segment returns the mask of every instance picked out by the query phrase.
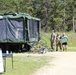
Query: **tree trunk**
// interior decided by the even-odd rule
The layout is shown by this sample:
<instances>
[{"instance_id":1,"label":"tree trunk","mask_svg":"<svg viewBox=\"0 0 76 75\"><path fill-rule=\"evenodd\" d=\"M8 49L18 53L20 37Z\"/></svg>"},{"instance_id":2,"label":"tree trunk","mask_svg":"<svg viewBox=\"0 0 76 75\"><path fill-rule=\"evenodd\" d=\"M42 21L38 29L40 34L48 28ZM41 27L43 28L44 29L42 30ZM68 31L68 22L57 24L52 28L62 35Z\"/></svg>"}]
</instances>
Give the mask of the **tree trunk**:
<instances>
[{"instance_id":1,"label":"tree trunk","mask_svg":"<svg viewBox=\"0 0 76 75\"><path fill-rule=\"evenodd\" d=\"M47 32L48 28L48 0L46 0L46 21L45 32Z\"/></svg>"},{"instance_id":2,"label":"tree trunk","mask_svg":"<svg viewBox=\"0 0 76 75\"><path fill-rule=\"evenodd\" d=\"M74 14L72 19L73 23L73 33L75 30L74 19Z\"/></svg>"}]
</instances>

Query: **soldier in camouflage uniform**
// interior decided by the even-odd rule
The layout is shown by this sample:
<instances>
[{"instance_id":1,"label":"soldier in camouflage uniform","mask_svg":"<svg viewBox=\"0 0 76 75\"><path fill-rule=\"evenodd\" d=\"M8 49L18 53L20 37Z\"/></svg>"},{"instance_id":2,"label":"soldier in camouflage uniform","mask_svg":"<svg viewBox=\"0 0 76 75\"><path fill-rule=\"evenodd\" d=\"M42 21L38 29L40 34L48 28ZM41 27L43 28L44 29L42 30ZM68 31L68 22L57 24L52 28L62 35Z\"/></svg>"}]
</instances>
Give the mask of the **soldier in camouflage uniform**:
<instances>
[{"instance_id":1,"label":"soldier in camouflage uniform","mask_svg":"<svg viewBox=\"0 0 76 75\"><path fill-rule=\"evenodd\" d=\"M53 29L52 31L50 40L51 44L51 49L55 50L54 49L54 45L55 41L55 33Z\"/></svg>"},{"instance_id":2,"label":"soldier in camouflage uniform","mask_svg":"<svg viewBox=\"0 0 76 75\"><path fill-rule=\"evenodd\" d=\"M56 51L58 51L58 46L62 52L62 47L61 40L60 42L61 36L60 37L59 32L56 37Z\"/></svg>"}]
</instances>

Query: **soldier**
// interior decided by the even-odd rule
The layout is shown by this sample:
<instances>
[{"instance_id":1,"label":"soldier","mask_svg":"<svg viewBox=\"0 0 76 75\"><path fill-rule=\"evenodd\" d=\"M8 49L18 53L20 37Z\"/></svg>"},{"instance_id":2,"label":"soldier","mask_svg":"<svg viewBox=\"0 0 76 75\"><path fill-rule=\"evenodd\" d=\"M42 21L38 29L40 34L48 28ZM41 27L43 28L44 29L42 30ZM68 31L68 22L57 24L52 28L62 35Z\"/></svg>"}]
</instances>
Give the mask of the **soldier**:
<instances>
[{"instance_id":1,"label":"soldier","mask_svg":"<svg viewBox=\"0 0 76 75\"><path fill-rule=\"evenodd\" d=\"M64 32L61 39L63 41L62 44L63 51L66 50L67 50L67 46L68 38L65 34Z\"/></svg>"},{"instance_id":2,"label":"soldier","mask_svg":"<svg viewBox=\"0 0 76 75\"><path fill-rule=\"evenodd\" d=\"M52 31L50 40L51 44L51 49L54 50L54 46L55 40L55 33L53 29Z\"/></svg>"},{"instance_id":3,"label":"soldier","mask_svg":"<svg viewBox=\"0 0 76 75\"><path fill-rule=\"evenodd\" d=\"M61 50L62 50L61 41L60 42L61 36L60 38L59 32L56 37L56 51L58 51L58 46L60 49Z\"/></svg>"}]
</instances>

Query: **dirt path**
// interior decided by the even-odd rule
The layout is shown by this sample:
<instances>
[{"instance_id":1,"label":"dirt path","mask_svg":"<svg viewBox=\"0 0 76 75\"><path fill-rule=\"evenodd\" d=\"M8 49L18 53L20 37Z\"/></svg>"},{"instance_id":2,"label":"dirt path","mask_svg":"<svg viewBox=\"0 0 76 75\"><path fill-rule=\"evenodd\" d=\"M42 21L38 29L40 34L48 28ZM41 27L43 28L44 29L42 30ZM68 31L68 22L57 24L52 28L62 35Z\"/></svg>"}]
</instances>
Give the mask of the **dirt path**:
<instances>
[{"instance_id":1,"label":"dirt path","mask_svg":"<svg viewBox=\"0 0 76 75\"><path fill-rule=\"evenodd\" d=\"M34 75L76 75L76 52L49 52L51 53L46 53L47 55L51 55L55 58L52 60L53 61L49 63L49 65L43 67L36 71Z\"/></svg>"}]
</instances>

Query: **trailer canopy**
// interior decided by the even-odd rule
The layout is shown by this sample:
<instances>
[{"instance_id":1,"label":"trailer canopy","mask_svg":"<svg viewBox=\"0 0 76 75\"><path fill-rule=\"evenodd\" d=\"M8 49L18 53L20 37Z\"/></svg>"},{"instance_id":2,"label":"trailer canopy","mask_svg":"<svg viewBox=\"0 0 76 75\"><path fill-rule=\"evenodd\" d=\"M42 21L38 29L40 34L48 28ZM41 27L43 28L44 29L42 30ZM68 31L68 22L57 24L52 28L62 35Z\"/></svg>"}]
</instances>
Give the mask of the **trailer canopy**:
<instances>
[{"instance_id":1,"label":"trailer canopy","mask_svg":"<svg viewBox=\"0 0 76 75\"><path fill-rule=\"evenodd\" d=\"M40 37L40 29L39 31L40 25L40 19L38 18L33 17L26 13L2 13L4 14L0 14L0 43L8 43L6 42L13 43L23 43L27 42L38 41Z\"/></svg>"}]
</instances>

